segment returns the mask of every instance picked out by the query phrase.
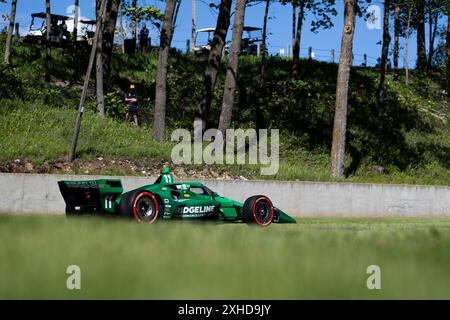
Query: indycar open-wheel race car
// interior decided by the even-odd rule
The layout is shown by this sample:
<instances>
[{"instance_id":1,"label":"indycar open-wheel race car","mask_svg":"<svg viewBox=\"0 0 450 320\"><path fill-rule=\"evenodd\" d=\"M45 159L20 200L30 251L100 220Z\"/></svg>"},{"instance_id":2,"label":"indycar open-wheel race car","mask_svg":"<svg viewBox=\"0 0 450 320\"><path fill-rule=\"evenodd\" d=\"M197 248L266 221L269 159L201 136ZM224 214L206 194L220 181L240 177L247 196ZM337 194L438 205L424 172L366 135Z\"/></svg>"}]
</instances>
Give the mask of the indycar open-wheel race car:
<instances>
[{"instance_id":1,"label":"indycar open-wheel race car","mask_svg":"<svg viewBox=\"0 0 450 320\"><path fill-rule=\"evenodd\" d=\"M256 195L249 198L243 203L238 202L218 195L200 182L174 182L173 177L168 168L165 168L154 183L123 193L123 188L120 179L107 179L76 181L58 181L59 187L66 204L66 215L78 215L86 213L112 215L128 218L133 218L140 222L153 223L159 220L176 219L203 220L208 219L233 222L255 223L262 226L266 226L272 223L296 223L294 219L274 206L269 198L263 195Z\"/></svg>"}]
</instances>

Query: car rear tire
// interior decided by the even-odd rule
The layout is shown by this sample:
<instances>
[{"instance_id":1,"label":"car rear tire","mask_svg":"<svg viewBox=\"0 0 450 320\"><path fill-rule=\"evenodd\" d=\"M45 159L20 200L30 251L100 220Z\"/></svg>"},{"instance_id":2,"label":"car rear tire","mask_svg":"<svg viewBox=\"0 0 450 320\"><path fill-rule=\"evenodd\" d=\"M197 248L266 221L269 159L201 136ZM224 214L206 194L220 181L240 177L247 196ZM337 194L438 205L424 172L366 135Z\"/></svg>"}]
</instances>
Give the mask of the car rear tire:
<instances>
[{"instance_id":1,"label":"car rear tire","mask_svg":"<svg viewBox=\"0 0 450 320\"><path fill-rule=\"evenodd\" d=\"M127 192L123 194L122 193L121 199L119 203L118 210L119 216L123 218L130 218L134 215L132 213L132 209L131 196L132 196L134 192Z\"/></svg>"},{"instance_id":2,"label":"car rear tire","mask_svg":"<svg viewBox=\"0 0 450 320\"><path fill-rule=\"evenodd\" d=\"M272 203L269 198L263 195L258 195L248 198L245 202L243 208L243 220L247 223L256 223L261 226L266 226L270 225L273 221L274 217L274 209Z\"/></svg>"},{"instance_id":3,"label":"car rear tire","mask_svg":"<svg viewBox=\"0 0 450 320\"><path fill-rule=\"evenodd\" d=\"M119 207L119 215L122 217L128 218L132 217L136 220L141 223L155 223L159 215L159 204L155 196L151 192L143 190L135 190L137 191L128 192L123 195L120 202Z\"/></svg>"}]
</instances>

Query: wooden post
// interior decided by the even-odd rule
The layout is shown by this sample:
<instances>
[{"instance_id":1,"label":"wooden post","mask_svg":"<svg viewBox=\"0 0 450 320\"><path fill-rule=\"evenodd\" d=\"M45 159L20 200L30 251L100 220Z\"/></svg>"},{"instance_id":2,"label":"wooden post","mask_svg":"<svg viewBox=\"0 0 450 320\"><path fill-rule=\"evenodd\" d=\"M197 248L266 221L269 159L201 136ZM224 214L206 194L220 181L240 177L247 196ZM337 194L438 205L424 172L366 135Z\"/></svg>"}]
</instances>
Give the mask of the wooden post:
<instances>
[{"instance_id":1,"label":"wooden post","mask_svg":"<svg viewBox=\"0 0 450 320\"><path fill-rule=\"evenodd\" d=\"M368 59L367 54L364 54L364 67L367 67L368 65Z\"/></svg>"},{"instance_id":2,"label":"wooden post","mask_svg":"<svg viewBox=\"0 0 450 320\"><path fill-rule=\"evenodd\" d=\"M331 62L334 63L335 63L335 51L333 48L331 51Z\"/></svg>"},{"instance_id":3,"label":"wooden post","mask_svg":"<svg viewBox=\"0 0 450 320\"><path fill-rule=\"evenodd\" d=\"M19 24L17 21L15 24L15 36L17 39L20 38L20 33Z\"/></svg>"},{"instance_id":4,"label":"wooden post","mask_svg":"<svg viewBox=\"0 0 450 320\"><path fill-rule=\"evenodd\" d=\"M106 12L106 6L107 0L102 0L100 10L101 14L100 17L102 18L97 20L96 30L91 51L89 62L87 70L85 77L83 89L80 101L78 110L78 114L74 131L71 149L69 156L69 161L72 162L75 158L77 145L80 129L82 117L84 110L84 105L85 101L90 78L96 53L98 42L98 35L103 32L103 28Z\"/></svg>"},{"instance_id":5,"label":"wooden post","mask_svg":"<svg viewBox=\"0 0 450 320\"><path fill-rule=\"evenodd\" d=\"M311 59L312 59L312 49L311 45L308 49L308 58Z\"/></svg>"},{"instance_id":6,"label":"wooden post","mask_svg":"<svg viewBox=\"0 0 450 320\"><path fill-rule=\"evenodd\" d=\"M191 49L190 42L190 41L188 38L186 41L186 53L189 53Z\"/></svg>"}]
</instances>

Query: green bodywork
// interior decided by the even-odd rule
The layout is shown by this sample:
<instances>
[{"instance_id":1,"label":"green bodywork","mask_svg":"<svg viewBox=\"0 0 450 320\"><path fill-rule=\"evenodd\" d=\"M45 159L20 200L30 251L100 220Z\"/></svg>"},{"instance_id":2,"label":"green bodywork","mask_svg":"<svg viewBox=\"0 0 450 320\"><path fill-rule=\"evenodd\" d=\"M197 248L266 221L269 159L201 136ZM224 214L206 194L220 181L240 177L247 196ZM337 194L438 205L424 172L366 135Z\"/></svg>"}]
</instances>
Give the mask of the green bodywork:
<instances>
[{"instance_id":1,"label":"green bodywork","mask_svg":"<svg viewBox=\"0 0 450 320\"><path fill-rule=\"evenodd\" d=\"M213 219L234 222L242 222L243 208L243 203L221 196L207 188L202 182L174 182L173 177L168 171L163 170L161 176L152 184L143 186L129 192L140 191L149 191L157 198L160 212L160 218L165 219ZM60 181L59 185L67 206L72 210L83 212L93 211L109 214L117 214L120 202L124 194L120 179L100 179L98 180L72 181ZM274 206L274 223L296 223L294 219Z\"/></svg>"}]
</instances>

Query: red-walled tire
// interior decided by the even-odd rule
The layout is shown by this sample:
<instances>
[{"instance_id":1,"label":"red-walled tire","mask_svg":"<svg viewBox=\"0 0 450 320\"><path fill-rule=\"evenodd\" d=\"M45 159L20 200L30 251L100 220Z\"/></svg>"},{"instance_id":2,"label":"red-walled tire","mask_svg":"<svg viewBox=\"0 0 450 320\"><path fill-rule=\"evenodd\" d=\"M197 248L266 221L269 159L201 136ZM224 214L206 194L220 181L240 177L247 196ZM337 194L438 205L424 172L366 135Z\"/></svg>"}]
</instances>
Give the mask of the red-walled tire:
<instances>
[{"instance_id":1,"label":"red-walled tire","mask_svg":"<svg viewBox=\"0 0 450 320\"><path fill-rule=\"evenodd\" d=\"M159 213L159 205L157 200L155 196L150 192L146 191L143 191L136 193L133 199L132 210L134 218L139 222L144 223L155 223L158 217Z\"/></svg>"},{"instance_id":2,"label":"red-walled tire","mask_svg":"<svg viewBox=\"0 0 450 320\"><path fill-rule=\"evenodd\" d=\"M128 192L123 195L119 205L119 215L122 217L132 217L136 220L141 223L155 223L159 215L160 210L158 202L155 196L151 192L143 190L138 190L136 191Z\"/></svg>"},{"instance_id":3,"label":"red-walled tire","mask_svg":"<svg viewBox=\"0 0 450 320\"><path fill-rule=\"evenodd\" d=\"M248 223L255 223L261 226L266 226L270 225L273 221L274 217L274 209L272 203L269 198L263 195L258 195L248 198L245 202L243 208L243 220Z\"/></svg>"}]
</instances>

